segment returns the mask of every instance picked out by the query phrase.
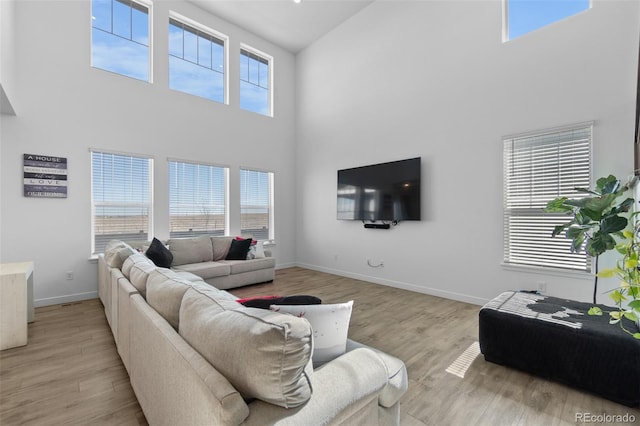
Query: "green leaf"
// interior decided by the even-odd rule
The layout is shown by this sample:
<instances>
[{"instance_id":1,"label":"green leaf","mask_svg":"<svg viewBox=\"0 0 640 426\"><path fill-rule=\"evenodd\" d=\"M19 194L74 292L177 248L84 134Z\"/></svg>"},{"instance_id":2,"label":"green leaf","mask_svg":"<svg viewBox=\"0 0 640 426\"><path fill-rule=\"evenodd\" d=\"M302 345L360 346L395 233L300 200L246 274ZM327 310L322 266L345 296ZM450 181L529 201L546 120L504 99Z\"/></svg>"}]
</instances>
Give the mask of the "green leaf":
<instances>
[{"instance_id":1,"label":"green leaf","mask_svg":"<svg viewBox=\"0 0 640 426\"><path fill-rule=\"evenodd\" d=\"M631 312L625 312L624 315L624 317L633 322L637 322L638 321L638 317L635 313Z\"/></svg>"},{"instance_id":2,"label":"green leaf","mask_svg":"<svg viewBox=\"0 0 640 426\"><path fill-rule=\"evenodd\" d=\"M606 251L614 248L616 244L614 239L608 234L598 231L592 236L587 243L586 249L587 253L594 257L598 256Z\"/></svg>"},{"instance_id":3,"label":"green leaf","mask_svg":"<svg viewBox=\"0 0 640 426\"><path fill-rule=\"evenodd\" d=\"M596 181L596 190L602 194L609 194L614 193L620 188L620 182L614 175L610 175L606 177L600 178Z\"/></svg>"},{"instance_id":4,"label":"green leaf","mask_svg":"<svg viewBox=\"0 0 640 426\"><path fill-rule=\"evenodd\" d=\"M629 229L625 229L623 232L623 236L625 239L632 240L633 238L633 231Z\"/></svg>"},{"instance_id":5,"label":"green leaf","mask_svg":"<svg viewBox=\"0 0 640 426\"><path fill-rule=\"evenodd\" d=\"M552 232L552 237L554 237L560 234L568 227L574 223L572 220L571 222L570 222L560 225L555 226L553 231Z\"/></svg>"},{"instance_id":6,"label":"green leaf","mask_svg":"<svg viewBox=\"0 0 640 426\"><path fill-rule=\"evenodd\" d=\"M545 211L548 212L565 213L572 212L573 208L565 204L568 198L564 197L560 197L555 199L548 202Z\"/></svg>"},{"instance_id":7,"label":"green leaf","mask_svg":"<svg viewBox=\"0 0 640 426\"><path fill-rule=\"evenodd\" d=\"M591 190L587 188L577 187L573 188L576 192L587 193L598 196L601 196L602 194Z\"/></svg>"},{"instance_id":8,"label":"green leaf","mask_svg":"<svg viewBox=\"0 0 640 426\"><path fill-rule=\"evenodd\" d=\"M631 208L633 206L634 202L633 198L627 198L611 210L611 213L615 214L619 213L628 212Z\"/></svg>"},{"instance_id":9,"label":"green leaf","mask_svg":"<svg viewBox=\"0 0 640 426\"><path fill-rule=\"evenodd\" d=\"M591 217L597 221L604 215L605 211L609 211L617 198L615 194L608 194L601 197L584 198L583 210L587 210L589 217Z\"/></svg>"},{"instance_id":10,"label":"green leaf","mask_svg":"<svg viewBox=\"0 0 640 426\"><path fill-rule=\"evenodd\" d=\"M610 298L617 304L619 304L623 301L627 299L626 298L619 290L615 290L609 294Z\"/></svg>"},{"instance_id":11,"label":"green leaf","mask_svg":"<svg viewBox=\"0 0 640 426\"><path fill-rule=\"evenodd\" d=\"M640 333L634 333L633 336L635 339L640 339Z\"/></svg>"},{"instance_id":12,"label":"green leaf","mask_svg":"<svg viewBox=\"0 0 640 426\"><path fill-rule=\"evenodd\" d=\"M631 308L638 310L640 310L640 300L634 300L630 302L629 302L628 306Z\"/></svg>"},{"instance_id":13,"label":"green leaf","mask_svg":"<svg viewBox=\"0 0 640 426\"><path fill-rule=\"evenodd\" d=\"M598 316L602 316L603 312L602 309L596 306L592 307L588 310L588 315Z\"/></svg>"},{"instance_id":14,"label":"green leaf","mask_svg":"<svg viewBox=\"0 0 640 426\"><path fill-rule=\"evenodd\" d=\"M571 252L580 252L582 249L585 239L585 237L584 232L577 235L579 236L574 237L572 243L571 248Z\"/></svg>"},{"instance_id":15,"label":"green leaf","mask_svg":"<svg viewBox=\"0 0 640 426\"><path fill-rule=\"evenodd\" d=\"M597 275L598 277L603 278L610 278L615 276L616 275L617 269L613 268L605 268L607 269L600 270Z\"/></svg>"},{"instance_id":16,"label":"green leaf","mask_svg":"<svg viewBox=\"0 0 640 426\"><path fill-rule=\"evenodd\" d=\"M580 198L578 199L565 199L564 204L568 206L576 207L580 208L584 208L587 202L588 198Z\"/></svg>"},{"instance_id":17,"label":"green leaf","mask_svg":"<svg viewBox=\"0 0 640 426\"><path fill-rule=\"evenodd\" d=\"M612 233L621 231L627 227L628 221L626 218L616 215L611 215L604 218L601 223L600 228L600 232L611 234Z\"/></svg>"}]
</instances>

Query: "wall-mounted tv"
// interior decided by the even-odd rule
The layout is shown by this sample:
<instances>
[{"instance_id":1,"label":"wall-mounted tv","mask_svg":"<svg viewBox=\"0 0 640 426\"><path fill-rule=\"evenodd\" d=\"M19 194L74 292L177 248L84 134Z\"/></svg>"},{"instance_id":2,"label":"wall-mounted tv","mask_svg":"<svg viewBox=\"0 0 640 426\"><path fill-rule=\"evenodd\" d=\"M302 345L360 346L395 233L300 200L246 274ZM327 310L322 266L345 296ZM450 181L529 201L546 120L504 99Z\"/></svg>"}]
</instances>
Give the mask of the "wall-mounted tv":
<instances>
[{"instance_id":1,"label":"wall-mounted tv","mask_svg":"<svg viewBox=\"0 0 640 426\"><path fill-rule=\"evenodd\" d=\"M337 175L337 219L367 221L419 221L421 217L421 157L338 170Z\"/></svg>"}]
</instances>

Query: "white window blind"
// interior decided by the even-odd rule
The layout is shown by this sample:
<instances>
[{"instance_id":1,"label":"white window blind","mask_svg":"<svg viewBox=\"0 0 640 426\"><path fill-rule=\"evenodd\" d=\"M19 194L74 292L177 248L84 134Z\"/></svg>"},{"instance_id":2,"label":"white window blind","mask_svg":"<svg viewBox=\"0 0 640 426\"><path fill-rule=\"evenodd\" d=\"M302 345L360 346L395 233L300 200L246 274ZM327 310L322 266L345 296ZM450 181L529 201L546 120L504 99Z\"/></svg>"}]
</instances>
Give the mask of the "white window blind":
<instances>
[{"instance_id":1,"label":"white window blind","mask_svg":"<svg viewBox=\"0 0 640 426\"><path fill-rule=\"evenodd\" d=\"M259 240L273 239L273 209L272 202L273 180L273 173L260 171L241 169L240 172L241 200L240 223L242 235Z\"/></svg>"},{"instance_id":2,"label":"white window blind","mask_svg":"<svg viewBox=\"0 0 640 426\"><path fill-rule=\"evenodd\" d=\"M592 126L588 124L530 135L504 138L504 262L508 264L568 269L573 270L590 271L590 257L583 252L571 253L571 241L563 236L551 237L554 226L568 222L570 218L566 215L544 212L547 202L558 197L578 198L585 195L574 190L575 187L589 188L591 179L591 142Z\"/></svg>"},{"instance_id":3,"label":"white window blind","mask_svg":"<svg viewBox=\"0 0 640 426\"><path fill-rule=\"evenodd\" d=\"M112 239L129 240L149 240L150 231L152 224L152 159L147 157L92 151L91 155L92 185L92 254L102 253L107 243Z\"/></svg>"},{"instance_id":4,"label":"white window blind","mask_svg":"<svg viewBox=\"0 0 640 426\"><path fill-rule=\"evenodd\" d=\"M224 167L177 161L169 161L170 238L188 237L199 235L225 235L227 203L226 198L228 169Z\"/></svg>"}]
</instances>

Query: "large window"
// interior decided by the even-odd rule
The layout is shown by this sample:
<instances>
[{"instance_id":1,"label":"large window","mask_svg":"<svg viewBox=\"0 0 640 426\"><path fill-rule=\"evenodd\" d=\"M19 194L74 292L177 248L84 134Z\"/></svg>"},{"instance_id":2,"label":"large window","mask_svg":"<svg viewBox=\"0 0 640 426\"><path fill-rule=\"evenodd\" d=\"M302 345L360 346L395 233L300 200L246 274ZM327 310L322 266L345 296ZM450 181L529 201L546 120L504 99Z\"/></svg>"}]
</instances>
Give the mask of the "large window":
<instances>
[{"instance_id":1,"label":"large window","mask_svg":"<svg viewBox=\"0 0 640 426\"><path fill-rule=\"evenodd\" d=\"M503 0L504 4L504 23L503 40L510 40L543 27L547 25L571 16L590 8L590 0Z\"/></svg>"},{"instance_id":2,"label":"large window","mask_svg":"<svg viewBox=\"0 0 640 426\"><path fill-rule=\"evenodd\" d=\"M92 227L92 253L97 254L103 252L106 245L110 239L131 240L149 240L152 227L152 188L153 162L152 158L105 152L91 151Z\"/></svg>"},{"instance_id":3,"label":"large window","mask_svg":"<svg viewBox=\"0 0 640 426\"><path fill-rule=\"evenodd\" d=\"M571 253L571 240L560 236L553 238L552 233L554 226L568 222L567 215L544 212L547 202L558 197L578 198L585 195L574 190L575 187L589 188L591 178L591 124L560 129L519 136L504 138L504 260L505 264L558 268L586 271L590 271L590 257L583 253Z\"/></svg>"},{"instance_id":4,"label":"large window","mask_svg":"<svg viewBox=\"0 0 640 426\"><path fill-rule=\"evenodd\" d=\"M227 224L227 202L226 198L228 169L224 167L178 161L169 161L169 199L170 221L170 237L175 238L199 235L224 235Z\"/></svg>"},{"instance_id":5,"label":"large window","mask_svg":"<svg viewBox=\"0 0 640 426\"><path fill-rule=\"evenodd\" d=\"M171 18L169 22L169 88L225 104L226 99L225 90L225 43L226 37L218 34L194 22L185 23L186 18Z\"/></svg>"},{"instance_id":6,"label":"large window","mask_svg":"<svg viewBox=\"0 0 640 426\"><path fill-rule=\"evenodd\" d=\"M241 49L240 56L240 108L268 116L272 116L271 86L272 60L269 56L245 47Z\"/></svg>"},{"instance_id":7,"label":"large window","mask_svg":"<svg viewBox=\"0 0 640 426\"><path fill-rule=\"evenodd\" d=\"M240 172L240 199L241 203L240 220L241 232L243 236L250 237L259 240L273 239L273 173L269 172L241 169Z\"/></svg>"},{"instance_id":8,"label":"large window","mask_svg":"<svg viewBox=\"0 0 640 426\"><path fill-rule=\"evenodd\" d=\"M92 0L92 66L98 68L141 80L150 81L150 18L150 3L130 0Z\"/></svg>"}]
</instances>

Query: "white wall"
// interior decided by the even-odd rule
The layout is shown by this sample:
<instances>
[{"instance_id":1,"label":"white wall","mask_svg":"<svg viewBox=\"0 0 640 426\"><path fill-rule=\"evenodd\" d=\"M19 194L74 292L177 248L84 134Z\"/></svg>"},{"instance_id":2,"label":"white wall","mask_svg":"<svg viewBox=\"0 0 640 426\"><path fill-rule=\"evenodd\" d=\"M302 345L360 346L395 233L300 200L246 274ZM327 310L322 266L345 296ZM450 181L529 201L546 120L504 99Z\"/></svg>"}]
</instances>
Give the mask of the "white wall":
<instances>
[{"instance_id":1,"label":"white wall","mask_svg":"<svg viewBox=\"0 0 640 426\"><path fill-rule=\"evenodd\" d=\"M153 7L154 84L149 84L90 67L90 1L21 1L15 5L15 98L19 108L15 117L3 115L1 119L1 150L0 262L35 260L35 305L43 305L96 297L96 261L90 261L90 148L149 154L155 157L155 237L168 238L167 157L229 165L231 173L231 235L239 233L239 166L275 171L276 246L273 250L280 268L295 262L293 221L295 203L294 178L294 82L295 60L291 54L192 5L181 1L156 1ZM169 9L228 35L230 39L230 105L219 104L168 89L167 27ZM238 104L239 43L246 43L273 56L275 71L275 117L271 118L240 110ZM26 198L22 196L22 157L24 153L67 157L69 173L68 199ZM73 270L75 279L66 280L66 271Z\"/></svg>"},{"instance_id":2,"label":"white wall","mask_svg":"<svg viewBox=\"0 0 640 426\"><path fill-rule=\"evenodd\" d=\"M501 40L501 0L484 1L376 1L297 56L297 235L297 263L311 268L480 304L507 289L537 289L539 281L546 283L548 294L587 301L591 299L592 276L540 274L502 267L502 136L594 120L594 177L612 173L624 178L633 172L632 152L640 11L638 2L593 0L593 9L504 44ZM419 156L423 159L423 217L421 222L404 222L389 230L365 230L360 222L336 221L336 173L338 169ZM384 268L367 267L367 260L384 260ZM612 261L604 256L601 267Z\"/></svg>"},{"instance_id":3,"label":"white wall","mask_svg":"<svg viewBox=\"0 0 640 426\"><path fill-rule=\"evenodd\" d=\"M0 113L5 114L15 114L15 109L10 94L13 94L14 77L13 66L15 57L14 54L14 34L15 0L4 0L0 2L0 104Z\"/></svg>"}]
</instances>

